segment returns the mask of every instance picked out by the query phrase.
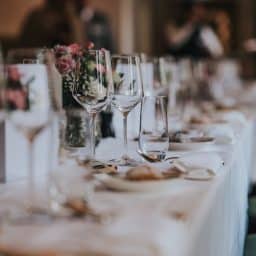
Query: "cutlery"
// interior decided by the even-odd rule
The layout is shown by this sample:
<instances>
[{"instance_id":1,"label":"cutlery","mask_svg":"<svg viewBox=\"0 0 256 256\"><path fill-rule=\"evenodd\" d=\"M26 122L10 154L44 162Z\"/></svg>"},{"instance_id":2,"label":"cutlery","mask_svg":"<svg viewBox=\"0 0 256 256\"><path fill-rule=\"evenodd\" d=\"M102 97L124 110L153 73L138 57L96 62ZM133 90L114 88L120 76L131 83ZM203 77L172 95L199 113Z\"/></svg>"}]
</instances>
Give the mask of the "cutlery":
<instances>
[{"instance_id":1,"label":"cutlery","mask_svg":"<svg viewBox=\"0 0 256 256\"><path fill-rule=\"evenodd\" d=\"M149 162L154 163L159 162L172 160L170 162L171 164L173 160L181 158L179 156L175 156L161 159L155 155L153 154L146 154L139 150L137 150L137 153L144 159Z\"/></svg>"}]
</instances>

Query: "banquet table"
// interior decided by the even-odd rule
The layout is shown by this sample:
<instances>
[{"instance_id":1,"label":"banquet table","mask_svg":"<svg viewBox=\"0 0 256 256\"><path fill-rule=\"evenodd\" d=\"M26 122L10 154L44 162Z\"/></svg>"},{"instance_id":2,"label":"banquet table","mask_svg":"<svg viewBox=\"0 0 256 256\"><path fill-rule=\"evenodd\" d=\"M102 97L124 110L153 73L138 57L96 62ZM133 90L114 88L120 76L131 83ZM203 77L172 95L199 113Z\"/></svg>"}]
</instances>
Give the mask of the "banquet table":
<instances>
[{"instance_id":1,"label":"banquet table","mask_svg":"<svg viewBox=\"0 0 256 256\"><path fill-rule=\"evenodd\" d=\"M63 220L46 223L42 225L32 225L10 226L0 222L0 252L15 255L48 255L129 256L172 256L242 256L246 230L247 212L247 195L254 164L254 141L255 125L252 118L247 118L247 122L230 124L234 128L236 135L235 141L229 144L213 146L198 153L207 158L207 154L219 154L224 164L213 179L208 181L202 181L178 179L174 179L168 191L156 193L141 193L117 192L101 189L94 194L93 206L100 211L112 213L112 217L108 222L100 224L96 222L85 220ZM22 197L26 181L22 180L0 185L0 204L2 209L11 201ZM121 145L119 139L106 139L101 142L97 149L97 155L109 159L116 157L121 151ZM137 143L130 141L130 154L136 156ZM168 155L183 155L192 153L188 151L184 152L170 151ZM69 168L75 171L76 165L70 164Z\"/></svg>"}]
</instances>

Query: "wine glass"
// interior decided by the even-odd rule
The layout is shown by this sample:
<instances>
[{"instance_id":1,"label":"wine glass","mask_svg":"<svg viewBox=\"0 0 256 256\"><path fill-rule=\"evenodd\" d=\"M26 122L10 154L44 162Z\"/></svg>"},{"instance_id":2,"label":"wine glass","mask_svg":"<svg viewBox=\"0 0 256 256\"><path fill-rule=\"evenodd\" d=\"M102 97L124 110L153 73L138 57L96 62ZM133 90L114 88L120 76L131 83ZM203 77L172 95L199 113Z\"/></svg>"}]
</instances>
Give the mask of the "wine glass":
<instances>
[{"instance_id":1,"label":"wine glass","mask_svg":"<svg viewBox=\"0 0 256 256\"><path fill-rule=\"evenodd\" d=\"M35 175L34 170L35 166L34 143L38 135L47 127L51 124L57 110L58 109L56 95L54 86L56 85L56 74L54 57L51 51L46 49L15 49L8 52L6 64L6 72L5 105L7 118L15 128L24 135L28 143L28 173L27 202L25 202L25 209L32 215L38 211L38 206L35 182Z\"/></svg>"},{"instance_id":2,"label":"wine glass","mask_svg":"<svg viewBox=\"0 0 256 256\"><path fill-rule=\"evenodd\" d=\"M90 158L91 160L95 159L95 122L97 113L101 111L109 104L110 100L110 94L112 86L112 79L111 64L110 55L109 51L103 50L86 50L88 51L83 51L81 55L77 58L76 62L75 75L75 80L74 85L72 89L72 93L75 100L86 110L90 117Z\"/></svg>"},{"instance_id":3,"label":"wine glass","mask_svg":"<svg viewBox=\"0 0 256 256\"><path fill-rule=\"evenodd\" d=\"M125 152L121 159L116 161L119 166L125 166L134 165L136 161L132 159L128 156L127 126L127 118L129 113L140 103L143 96L143 89L141 77L140 61L138 56L126 55L113 55L112 58L112 64L114 85L112 99L112 106L119 110L123 116L123 132L124 144Z\"/></svg>"},{"instance_id":4,"label":"wine glass","mask_svg":"<svg viewBox=\"0 0 256 256\"><path fill-rule=\"evenodd\" d=\"M168 125L167 114L167 96L145 96L142 101L142 109L140 122L139 145L139 152L141 156L145 159L151 162L156 162L164 160L169 147Z\"/></svg>"}]
</instances>

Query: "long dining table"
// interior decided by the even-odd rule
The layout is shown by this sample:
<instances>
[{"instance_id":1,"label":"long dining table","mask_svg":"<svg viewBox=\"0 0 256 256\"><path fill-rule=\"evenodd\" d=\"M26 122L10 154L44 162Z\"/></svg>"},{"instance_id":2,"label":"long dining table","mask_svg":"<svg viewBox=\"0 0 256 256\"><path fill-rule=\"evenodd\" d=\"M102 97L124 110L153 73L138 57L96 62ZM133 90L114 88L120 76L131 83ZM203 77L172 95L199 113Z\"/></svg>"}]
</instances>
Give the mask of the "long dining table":
<instances>
[{"instance_id":1,"label":"long dining table","mask_svg":"<svg viewBox=\"0 0 256 256\"><path fill-rule=\"evenodd\" d=\"M64 219L46 222L42 225L35 224L7 225L4 221L0 222L0 252L4 255L51 255L126 256L206 256L242 256L247 224L247 198L251 175L254 170L255 124L253 117L247 115L244 122L236 122L230 121L229 125L235 132L235 139L230 143L215 145L198 152L184 151L169 151L168 156L197 155L205 162L211 154L216 154L222 159L223 163L215 177L210 180L197 180L173 179L169 189L163 192L155 193L143 193L119 192L102 188L97 190L93 196L93 206L100 212L111 213L111 218L107 221L102 223L85 219ZM2 213L9 202L22 201L27 180L19 180L0 185L0 204ZM103 159L111 159L117 157L122 149L121 142L117 139L104 139L97 148L97 156ZM129 141L129 153L135 157L139 157L136 153L137 142ZM71 172L75 172L77 168L82 168L72 162L66 166ZM42 193L43 198L47 195Z\"/></svg>"}]
</instances>

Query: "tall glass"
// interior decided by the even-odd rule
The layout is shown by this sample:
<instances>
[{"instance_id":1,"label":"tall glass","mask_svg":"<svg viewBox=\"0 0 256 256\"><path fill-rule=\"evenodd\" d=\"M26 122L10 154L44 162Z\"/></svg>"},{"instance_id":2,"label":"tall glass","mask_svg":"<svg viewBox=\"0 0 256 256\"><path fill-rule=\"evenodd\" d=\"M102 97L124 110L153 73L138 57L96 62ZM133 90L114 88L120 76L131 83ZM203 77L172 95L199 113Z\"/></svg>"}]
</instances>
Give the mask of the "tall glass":
<instances>
[{"instance_id":1,"label":"tall glass","mask_svg":"<svg viewBox=\"0 0 256 256\"><path fill-rule=\"evenodd\" d=\"M88 50L90 51L85 51L76 59L75 80L74 85L72 91L73 96L78 103L86 110L90 117L90 159L95 159L95 122L97 113L103 110L110 101L110 96L112 85L112 75L110 53L105 50Z\"/></svg>"},{"instance_id":2,"label":"tall glass","mask_svg":"<svg viewBox=\"0 0 256 256\"><path fill-rule=\"evenodd\" d=\"M155 162L164 160L169 147L168 125L167 114L167 97L163 96L144 96L142 103L142 109L140 122L139 145L139 151L144 157L150 161Z\"/></svg>"},{"instance_id":3,"label":"tall glass","mask_svg":"<svg viewBox=\"0 0 256 256\"><path fill-rule=\"evenodd\" d=\"M58 105L55 90L56 73L54 57L50 50L34 49L16 49L8 52L6 64L6 78L5 103L6 113L9 121L13 124L16 129L24 135L28 143L29 152L28 155L28 185L27 189L28 193L27 199L25 203L25 208L31 213L38 210L37 191L35 185L35 170L34 142L38 135L47 127L51 124Z\"/></svg>"},{"instance_id":4,"label":"tall glass","mask_svg":"<svg viewBox=\"0 0 256 256\"><path fill-rule=\"evenodd\" d=\"M143 96L143 89L141 77L140 61L138 56L124 55L116 55L112 57L112 63L114 86L113 90L112 103L113 107L119 110L123 116L123 133L124 145L125 151L121 159L116 161L119 165L124 166L134 165L135 161L128 156L127 126L127 118L130 112L140 103Z\"/></svg>"},{"instance_id":5,"label":"tall glass","mask_svg":"<svg viewBox=\"0 0 256 256\"><path fill-rule=\"evenodd\" d=\"M158 58L157 57L151 58L147 57L143 57L142 60L141 66L142 72L142 76L144 87L144 91L145 95L150 95L154 96L159 95L168 95L168 71L166 68L166 63L167 65L165 58L162 57Z\"/></svg>"},{"instance_id":6,"label":"tall glass","mask_svg":"<svg viewBox=\"0 0 256 256\"><path fill-rule=\"evenodd\" d=\"M179 78L179 85L177 93L177 106L179 110L181 120L185 122L189 120L190 116L195 109L195 98L197 90L197 88L193 73L193 65L192 60L188 59L182 59L178 62Z\"/></svg>"}]
</instances>

